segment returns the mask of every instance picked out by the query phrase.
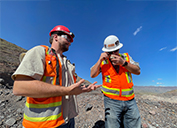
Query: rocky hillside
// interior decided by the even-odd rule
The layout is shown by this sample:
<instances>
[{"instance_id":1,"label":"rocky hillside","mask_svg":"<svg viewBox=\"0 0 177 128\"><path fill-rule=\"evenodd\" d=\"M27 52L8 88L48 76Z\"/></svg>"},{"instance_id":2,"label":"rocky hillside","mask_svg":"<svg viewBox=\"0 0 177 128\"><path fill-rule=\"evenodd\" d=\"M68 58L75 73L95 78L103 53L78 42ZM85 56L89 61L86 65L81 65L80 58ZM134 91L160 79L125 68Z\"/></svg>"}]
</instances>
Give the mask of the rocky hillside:
<instances>
[{"instance_id":1,"label":"rocky hillside","mask_svg":"<svg viewBox=\"0 0 177 128\"><path fill-rule=\"evenodd\" d=\"M136 87L135 88L136 101L140 112L142 123L142 128L177 128L177 87L172 88L168 90L170 88L163 88L163 92L161 87L156 88L150 87ZM0 72L0 128L21 128L22 124L23 110L25 101L25 97L21 96L14 96L12 92L12 83L10 80L9 82L11 73L15 70L19 63L18 58L20 53L27 50L21 48L2 39L1 38L0 47L1 56L0 63L1 67ZM88 93L85 93L77 96L77 99L80 112L79 115L75 119L76 124L76 128L104 128L104 112L103 95L99 89ZM85 81L86 86L90 82ZM8 81L4 76L8 76ZM79 76L77 80L81 79Z\"/></svg>"},{"instance_id":2,"label":"rocky hillside","mask_svg":"<svg viewBox=\"0 0 177 128\"><path fill-rule=\"evenodd\" d=\"M13 80L12 82L11 75L15 70L19 64L19 57L20 53L28 51L24 49L3 39L0 38L0 68L1 66L0 71L0 79L1 77L4 81L7 88L12 88Z\"/></svg>"}]
</instances>

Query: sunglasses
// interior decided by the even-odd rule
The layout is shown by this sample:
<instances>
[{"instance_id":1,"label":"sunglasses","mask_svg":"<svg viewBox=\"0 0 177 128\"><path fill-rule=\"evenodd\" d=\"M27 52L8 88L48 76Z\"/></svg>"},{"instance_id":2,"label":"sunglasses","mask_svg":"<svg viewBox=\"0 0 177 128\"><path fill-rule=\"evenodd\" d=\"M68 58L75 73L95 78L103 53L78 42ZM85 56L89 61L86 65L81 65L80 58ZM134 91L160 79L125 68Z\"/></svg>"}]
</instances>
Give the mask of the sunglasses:
<instances>
[{"instance_id":1,"label":"sunglasses","mask_svg":"<svg viewBox=\"0 0 177 128\"><path fill-rule=\"evenodd\" d=\"M66 35L59 35L64 38L69 42L71 43L71 39L70 36L65 34Z\"/></svg>"},{"instance_id":2,"label":"sunglasses","mask_svg":"<svg viewBox=\"0 0 177 128\"><path fill-rule=\"evenodd\" d=\"M118 52L119 50L120 49L113 51L112 52L108 52L108 54L112 54Z\"/></svg>"}]
</instances>

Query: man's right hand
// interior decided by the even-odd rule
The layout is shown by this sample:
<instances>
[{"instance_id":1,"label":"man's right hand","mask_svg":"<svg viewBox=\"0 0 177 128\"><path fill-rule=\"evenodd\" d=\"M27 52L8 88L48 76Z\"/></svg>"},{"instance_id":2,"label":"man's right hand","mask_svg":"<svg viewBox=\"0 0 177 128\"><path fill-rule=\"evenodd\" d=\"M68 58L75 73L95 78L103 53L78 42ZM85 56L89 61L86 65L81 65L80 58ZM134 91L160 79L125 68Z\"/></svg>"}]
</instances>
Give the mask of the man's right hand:
<instances>
[{"instance_id":1,"label":"man's right hand","mask_svg":"<svg viewBox=\"0 0 177 128\"><path fill-rule=\"evenodd\" d=\"M108 53L104 52L105 53L101 53L100 57L97 62L94 66L92 66L90 74L91 78L94 78L100 74L100 65L102 61L108 59L109 57Z\"/></svg>"},{"instance_id":2,"label":"man's right hand","mask_svg":"<svg viewBox=\"0 0 177 128\"><path fill-rule=\"evenodd\" d=\"M109 58L109 55L108 54L104 52L105 53L101 53L100 57L100 61L102 61Z\"/></svg>"}]
</instances>

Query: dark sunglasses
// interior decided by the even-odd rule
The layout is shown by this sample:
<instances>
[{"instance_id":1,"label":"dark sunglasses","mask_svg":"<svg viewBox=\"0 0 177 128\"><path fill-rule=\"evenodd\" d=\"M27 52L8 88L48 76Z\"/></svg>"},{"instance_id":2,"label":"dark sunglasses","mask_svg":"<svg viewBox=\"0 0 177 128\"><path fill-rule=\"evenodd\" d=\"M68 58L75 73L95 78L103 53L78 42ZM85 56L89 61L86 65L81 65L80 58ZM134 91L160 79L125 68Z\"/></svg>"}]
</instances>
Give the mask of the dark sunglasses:
<instances>
[{"instance_id":1,"label":"dark sunglasses","mask_svg":"<svg viewBox=\"0 0 177 128\"><path fill-rule=\"evenodd\" d=\"M71 43L71 39L70 36L65 34L66 35L61 35L61 37L65 38L67 41Z\"/></svg>"},{"instance_id":2,"label":"dark sunglasses","mask_svg":"<svg viewBox=\"0 0 177 128\"><path fill-rule=\"evenodd\" d=\"M111 52L108 52L108 54L112 54L116 52L118 52L119 49Z\"/></svg>"},{"instance_id":3,"label":"dark sunglasses","mask_svg":"<svg viewBox=\"0 0 177 128\"><path fill-rule=\"evenodd\" d=\"M66 39L67 41L71 43L71 37L67 34L63 32L59 32L61 31L55 33L57 34L57 35L62 37Z\"/></svg>"}]
</instances>

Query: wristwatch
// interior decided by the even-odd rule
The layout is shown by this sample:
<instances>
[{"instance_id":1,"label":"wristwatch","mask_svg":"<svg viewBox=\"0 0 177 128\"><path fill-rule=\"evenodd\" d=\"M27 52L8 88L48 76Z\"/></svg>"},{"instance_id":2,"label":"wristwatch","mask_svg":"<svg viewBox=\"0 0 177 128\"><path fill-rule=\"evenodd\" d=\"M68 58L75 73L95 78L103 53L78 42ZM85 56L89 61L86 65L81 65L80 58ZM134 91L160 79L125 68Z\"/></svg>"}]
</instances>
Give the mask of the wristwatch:
<instances>
[{"instance_id":1,"label":"wristwatch","mask_svg":"<svg viewBox=\"0 0 177 128\"><path fill-rule=\"evenodd\" d=\"M127 66L128 64L128 62L126 60L125 63L121 66Z\"/></svg>"}]
</instances>

